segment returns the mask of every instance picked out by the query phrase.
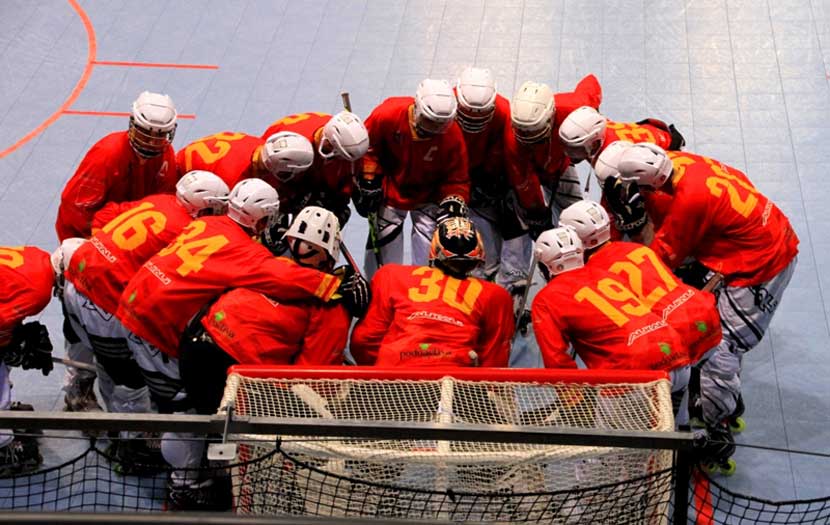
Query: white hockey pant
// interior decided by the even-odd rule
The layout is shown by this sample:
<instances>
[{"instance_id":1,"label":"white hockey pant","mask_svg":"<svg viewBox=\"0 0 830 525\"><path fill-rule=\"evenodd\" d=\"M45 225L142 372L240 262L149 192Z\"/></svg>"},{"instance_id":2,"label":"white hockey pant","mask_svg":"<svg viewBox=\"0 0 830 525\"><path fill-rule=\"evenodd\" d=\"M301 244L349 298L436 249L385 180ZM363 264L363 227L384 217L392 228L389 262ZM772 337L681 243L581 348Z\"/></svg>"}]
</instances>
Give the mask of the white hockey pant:
<instances>
[{"instance_id":1,"label":"white hockey pant","mask_svg":"<svg viewBox=\"0 0 830 525\"><path fill-rule=\"evenodd\" d=\"M481 235L484 243L485 255L485 263L472 274L476 277L487 280L494 281L512 294L517 293L522 287L527 285L528 273L532 249L532 241L528 235L524 235L508 240L504 240L495 221L495 211L487 209L472 209L470 215L471 219Z\"/></svg>"},{"instance_id":2,"label":"white hockey pant","mask_svg":"<svg viewBox=\"0 0 830 525\"><path fill-rule=\"evenodd\" d=\"M700 406L704 423L715 424L732 414L735 410L741 389L740 375L742 356L760 343L770 323L794 272L798 260L794 259L787 267L774 277L761 285L745 287L724 287L718 292L717 301L723 332L723 340L700 366Z\"/></svg>"},{"instance_id":3,"label":"white hockey pant","mask_svg":"<svg viewBox=\"0 0 830 525\"><path fill-rule=\"evenodd\" d=\"M169 357L147 341L131 333L128 333L127 342L135 360L139 367L152 399L157 405L160 413L174 413L186 406L187 396L181 380L178 359Z\"/></svg>"},{"instance_id":4,"label":"white hockey pant","mask_svg":"<svg viewBox=\"0 0 830 525\"><path fill-rule=\"evenodd\" d=\"M200 482L199 469L202 465L206 447L206 442L203 435L191 433L173 432L166 432L162 435L161 448L162 456L174 469L171 473L171 482L177 486L192 486ZM195 414L195 410L191 410L180 413Z\"/></svg>"},{"instance_id":5,"label":"white hockey pant","mask_svg":"<svg viewBox=\"0 0 830 525\"><path fill-rule=\"evenodd\" d=\"M11 403L11 384L9 375L10 371L9 367L4 363L0 362L0 410L9 410ZM0 429L0 448L5 446L11 443L14 437L12 429Z\"/></svg>"},{"instance_id":6,"label":"white hockey pant","mask_svg":"<svg viewBox=\"0 0 830 525\"><path fill-rule=\"evenodd\" d=\"M436 219L440 210L437 205L430 204L410 211L393 208L389 206L381 206L376 215L376 225L369 227L375 229L375 242L379 253L374 253L371 242L367 242L365 269L368 280L378 270L378 258L381 264L393 263L404 264L404 248L403 227L407 214L410 215L413 225L411 236L412 251L411 264L421 266L427 264L431 241L436 225Z\"/></svg>"}]
</instances>

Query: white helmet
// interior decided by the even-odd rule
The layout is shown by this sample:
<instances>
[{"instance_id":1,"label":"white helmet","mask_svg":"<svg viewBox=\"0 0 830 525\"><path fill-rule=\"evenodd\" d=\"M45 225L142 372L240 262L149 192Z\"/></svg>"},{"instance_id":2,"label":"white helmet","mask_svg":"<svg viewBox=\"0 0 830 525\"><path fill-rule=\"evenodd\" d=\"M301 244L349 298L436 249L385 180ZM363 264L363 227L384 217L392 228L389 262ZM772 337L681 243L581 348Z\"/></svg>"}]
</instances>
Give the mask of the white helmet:
<instances>
[{"instance_id":1,"label":"white helmet","mask_svg":"<svg viewBox=\"0 0 830 525\"><path fill-rule=\"evenodd\" d=\"M671 175L673 168L673 163L664 150L655 144L648 142L636 144L625 150L620 158L618 168L620 172L620 178L625 181L632 181L641 186L659 188L664 185Z\"/></svg>"},{"instance_id":2,"label":"white helmet","mask_svg":"<svg viewBox=\"0 0 830 525\"><path fill-rule=\"evenodd\" d=\"M462 129L469 133L475 133L483 131L495 114L496 84L494 77L489 69L473 67L467 67L462 72L458 80L456 88L456 96L458 103L457 121Z\"/></svg>"},{"instance_id":3,"label":"white helmet","mask_svg":"<svg viewBox=\"0 0 830 525\"><path fill-rule=\"evenodd\" d=\"M632 146L632 142L619 140L610 143L605 147L596 160L594 169L601 188L608 177L619 177L618 164L624 150Z\"/></svg>"},{"instance_id":4,"label":"white helmet","mask_svg":"<svg viewBox=\"0 0 830 525\"><path fill-rule=\"evenodd\" d=\"M302 258L302 254L298 254L299 250L292 246L290 239L305 241L326 251L333 263L338 260L340 251L340 229L338 220L334 213L324 208L316 206L307 206L300 211L283 237L287 241L295 257Z\"/></svg>"},{"instance_id":5,"label":"white helmet","mask_svg":"<svg viewBox=\"0 0 830 525\"><path fill-rule=\"evenodd\" d=\"M592 157L602 146L607 123L607 119L591 106L582 106L571 112L565 119L559 129L559 138L564 148L565 152L572 160L579 161Z\"/></svg>"},{"instance_id":6,"label":"white helmet","mask_svg":"<svg viewBox=\"0 0 830 525\"><path fill-rule=\"evenodd\" d=\"M266 182L260 179L253 178L243 180L236 184L229 195L229 204L227 215L240 225L251 230L258 234L275 221L279 212L279 199L277 191Z\"/></svg>"},{"instance_id":7,"label":"white helmet","mask_svg":"<svg viewBox=\"0 0 830 525\"><path fill-rule=\"evenodd\" d=\"M610 240L610 219L607 212L599 203L589 200L582 200L571 205L562 212L559 219L560 226L570 226L575 230L585 248L594 248Z\"/></svg>"},{"instance_id":8,"label":"white helmet","mask_svg":"<svg viewBox=\"0 0 830 525\"><path fill-rule=\"evenodd\" d=\"M310 141L305 137L297 133L286 131L282 131L269 136L266 140L262 150L261 157L263 163L268 171L281 182L286 182L290 180L297 174L306 170L312 165L314 158L314 150Z\"/></svg>"},{"instance_id":9,"label":"white helmet","mask_svg":"<svg viewBox=\"0 0 830 525\"><path fill-rule=\"evenodd\" d=\"M356 115L348 111L341 111L330 119L323 128L322 137L318 150L319 154L324 158L328 159L337 156L349 161L356 161L365 155L369 147L369 138L367 129L360 118ZM323 149L330 149L329 153L325 153Z\"/></svg>"},{"instance_id":10,"label":"white helmet","mask_svg":"<svg viewBox=\"0 0 830 525\"><path fill-rule=\"evenodd\" d=\"M206 214L215 215L221 215L226 212L229 189L227 185L220 177L209 171L195 170L185 174L176 184L176 196L178 201L193 218Z\"/></svg>"},{"instance_id":11,"label":"white helmet","mask_svg":"<svg viewBox=\"0 0 830 525\"><path fill-rule=\"evenodd\" d=\"M53 270L56 276L61 277L69 266L72 257L77 249L86 242L86 239L77 237L65 239L55 251L51 255L50 259Z\"/></svg>"},{"instance_id":12,"label":"white helmet","mask_svg":"<svg viewBox=\"0 0 830 525\"><path fill-rule=\"evenodd\" d=\"M141 157L150 158L160 155L173 141L177 125L177 113L171 97L167 95L145 91L133 102L128 131L129 142L134 151Z\"/></svg>"},{"instance_id":13,"label":"white helmet","mask_svg":"<svg viewBox=\"0 0 830 525\"><path fill-rule=\"evenodd\" d=\"M514 135L519 142L526 143L534 143L548 138L550 134L555 110L553 93L548 85L531 81L525 81L515 95L511 103L511 119Z\"/></svg>"},{"instance_id":14,"label":"white helmet","mask_svg":"<svg viewBox=\"0 0 830 525\"><path fill-rule=\"evenodd\" d=\"M546 279L554 275L584 267L583 245L578 235L574 229L568 226L564 226L545 231L537 239L534 246L534 252L538 262L547 270Z\"/></svg>"},{"instance_id":15,"label":"white helmet","mask_svg":"<svg viewBox=\"0 0 830 525\"><path fill-rule=\"evenodd\" d=\"M456 116L457 108L457 101L447 80L424 79L416 89L413 115L415 128L420 134L431 135L444 133L449 128Z\"/></svg>"}]
</instances>

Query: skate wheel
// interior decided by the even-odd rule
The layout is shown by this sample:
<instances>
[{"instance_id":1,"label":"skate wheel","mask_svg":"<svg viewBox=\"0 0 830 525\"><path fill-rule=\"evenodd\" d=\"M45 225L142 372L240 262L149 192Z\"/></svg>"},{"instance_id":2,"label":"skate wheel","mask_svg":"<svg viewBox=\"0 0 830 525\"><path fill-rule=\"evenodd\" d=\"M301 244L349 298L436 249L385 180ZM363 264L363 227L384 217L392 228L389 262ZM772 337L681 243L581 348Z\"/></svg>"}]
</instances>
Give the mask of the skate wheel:
<instances>
[{"instance_id":1,"label":"skate wheel","mask_svg":"<svg viewBox=\"0 0 830 525\"><path fill-rule=\"evenodd\" d=\"M723 464L719 465L720 470L721 474L725 476L729 476L733 475L736 471L737 467L736 461L730 458Z\"/></svg>"},{"instance_id":2,"label":"skate wheel","mask_svg":"<svg viewBox=\"0 0 830 525\"><path fill-rule=\"evenodd\" d=\"M734 434L743 432L746 428L746 424L745 420L741 417L736 418L729 421L729 427L732 433Z\"/></svg>"}]
</instances>

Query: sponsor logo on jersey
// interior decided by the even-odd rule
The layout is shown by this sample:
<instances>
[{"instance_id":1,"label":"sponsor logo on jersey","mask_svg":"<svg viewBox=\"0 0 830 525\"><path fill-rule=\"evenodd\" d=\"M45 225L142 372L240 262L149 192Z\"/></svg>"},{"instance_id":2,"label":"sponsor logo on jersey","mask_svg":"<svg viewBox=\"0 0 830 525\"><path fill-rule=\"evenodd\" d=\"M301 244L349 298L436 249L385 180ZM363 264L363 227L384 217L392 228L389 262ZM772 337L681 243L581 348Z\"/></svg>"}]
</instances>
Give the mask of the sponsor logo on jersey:
<instances>
[{"instance_id":1,"label":"sponsor logo on jersey","mask_svg":"<svg viewBox=\"0 0 830 525\"><path fill-rule=\"evenodd\" d=\"M166 274L151 261L147 261L144 266L161 282L165 285L169 285L172 281Z\"/></svg>"},{"instance_id":2,"label":"sponsor logo on jersey","mask_svg":"<svg viewBox=\"0 0 830 525\"><path fill-rule=\"evenodd\" d=\"M452 353L447 351L435 348L431 348L431 344L425 343L419 344L419 348L408 351L402 351L400 354L400 360L411 359L435 358L442 359L452 359Z\"/></svg>"},{"instance_id":3,"label":"sponsor logo on jersey","mask_svg":"<svg viewBox=\"0 0 830 525\"><path fill-rule=\"evenodd\" d=\"M672 313L695 295L695 290L689 289L682 295L676 299L670 304L663 309L662 316L663 320L666 320L671 313Z\"/></svg>"},{"instance_id":4,"label":"sponsor logo on jersey","mask_svg":"<svg viewBox=\"0 0 830 525\"><path fill-rule=\"evenodd\" d=\"M411 314L406 319L410 321L421 319L436 321L454 325L461 327L465 326L464 323L452 317L433 312L423 311L418 311Z\"/></svg>"},{"instance_id":5,"label":"sponsor logo on jersey","mask_svg":"<svg viewBox=\"0 0 830 525\"><path fill-rule=\"evenodd\" d=\"M118 259L107 247L103 245L100 240L93 236L90 240L90 242L109 263L115 263ZM80 271L83 271L83 268L80 268Z\"/></svg>"},{"instance_id":6,"label":"sponsor logo on jersey","mask_svg":"<svg viewBox=\"0 0 830 525\"><path fill-rule=\"evenodd\" d=\"M627 345L630 346L639 338L662 328L668 327L666 321L662 319L644 327L640 328L629 334Z\"/></svg>"}]
</instances>

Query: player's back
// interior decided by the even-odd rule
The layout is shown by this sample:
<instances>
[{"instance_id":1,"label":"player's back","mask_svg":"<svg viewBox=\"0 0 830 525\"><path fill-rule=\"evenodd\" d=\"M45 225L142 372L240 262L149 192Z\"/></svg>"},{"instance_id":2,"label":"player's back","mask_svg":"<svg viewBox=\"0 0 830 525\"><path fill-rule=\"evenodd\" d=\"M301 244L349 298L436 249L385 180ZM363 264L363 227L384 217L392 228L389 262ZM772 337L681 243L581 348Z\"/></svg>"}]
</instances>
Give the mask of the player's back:
<instances>
[{"instance_id":1,"label":"player's back","mask_svg":"<svg viewBox=\"0 0 830 525\"><path fill-rule=\"evenodd\" d=\"M435 267L386 264L378 271L372 281L373 301L379 301L374 306L387 321L375 364L379 366L475 366L476 356L471 351L478 352L482 345L480 336L487 322L501 322L496 319L490 319L487 313L488 303L512 305L509 294L497 285L471 277L464 279L453 278ZM362 343L361 330L371 330L374 319L368 319L373 313L371 305L364 326L355 329L352 344L359 347Z\"/></svg>"},{"instance_id":2,"label":"player's back","mask_svg":"<svg viewBox=\"0 0 830 525\"><path fill-rule=\"evenodd\" d=\"M313 143L318 133L332 117L330 114L317 112L307 112L305 113L293 114L282 118L272 123L263 134L261 138L265 140L272 135L276 133L285 131L297 133L303 136Z\"/></svg>"},{"instance_id":3,"label":"player's back","mask_svg":"<svg viewBox=\"0 0 830 525\"><path fill-rule=\"evenodd\" d=\"M672 137L668 130L662 129L655 125L647 122L638 123L628 122L617 122L608 120L606 126L602 148L594 155L598 156L610 143L620 140L636 143L643 143L647 142L656 144L665 150L669 150L672 143Z\"/></svg>"},{"instance_id":4,"label":"player's back","mask_svg":"<svg viewBox=\"0 0 830 525\"><path fill-rule=\"evenodd\" d=\"M180 176L194 170L203 170L212 172L218 176L231 188L241 180L252 176L251 169L254 151L265 142L259 137L236 132L224 131L197 140L181 149L176 156L176 163Z\"/></svg>"},{"instance_id":5,"label":"player's back","mask_svg":"<svg viewBox=\"0 0 830 525\"><path fill-rule=\"evenodd\" d=\"M589 260L584 267L555 276L537 295L532 305L534 328L546 366L563 366L562 354L566 351L569 341L589 368L609 369L646 369L669 370L688 363L688 357L677 332L630 289L624 278L612 272L598 261Z\"/></svg>"},{"instance_id":6,"label":"player's back","mask_svg":"<svg viewBox=\"0 0 830 525\"><path fill-rule=\"evenodd\" d=\"M51 298L54 279L54 275L48 253L38 248L29 246L19 246L15 247L0 247L0 346L7 344L13 326L27 316L33 315L45 308Z\"/></svg>"},{"instance_id":7,"label":"player's back","mask_svg":"<svg viewBox=\"0 0 830 525\"><path fill-rule=\"evenodd\" d=\"M178 202L176 195L162 194L119 205L120 213L107 223L91 237L89 241L78 248L66 272L66 277L83 294L107 312L115 313L124 286L135 273L146 261L174 239L192 218Z\"/></svg>"}]
</instances>

